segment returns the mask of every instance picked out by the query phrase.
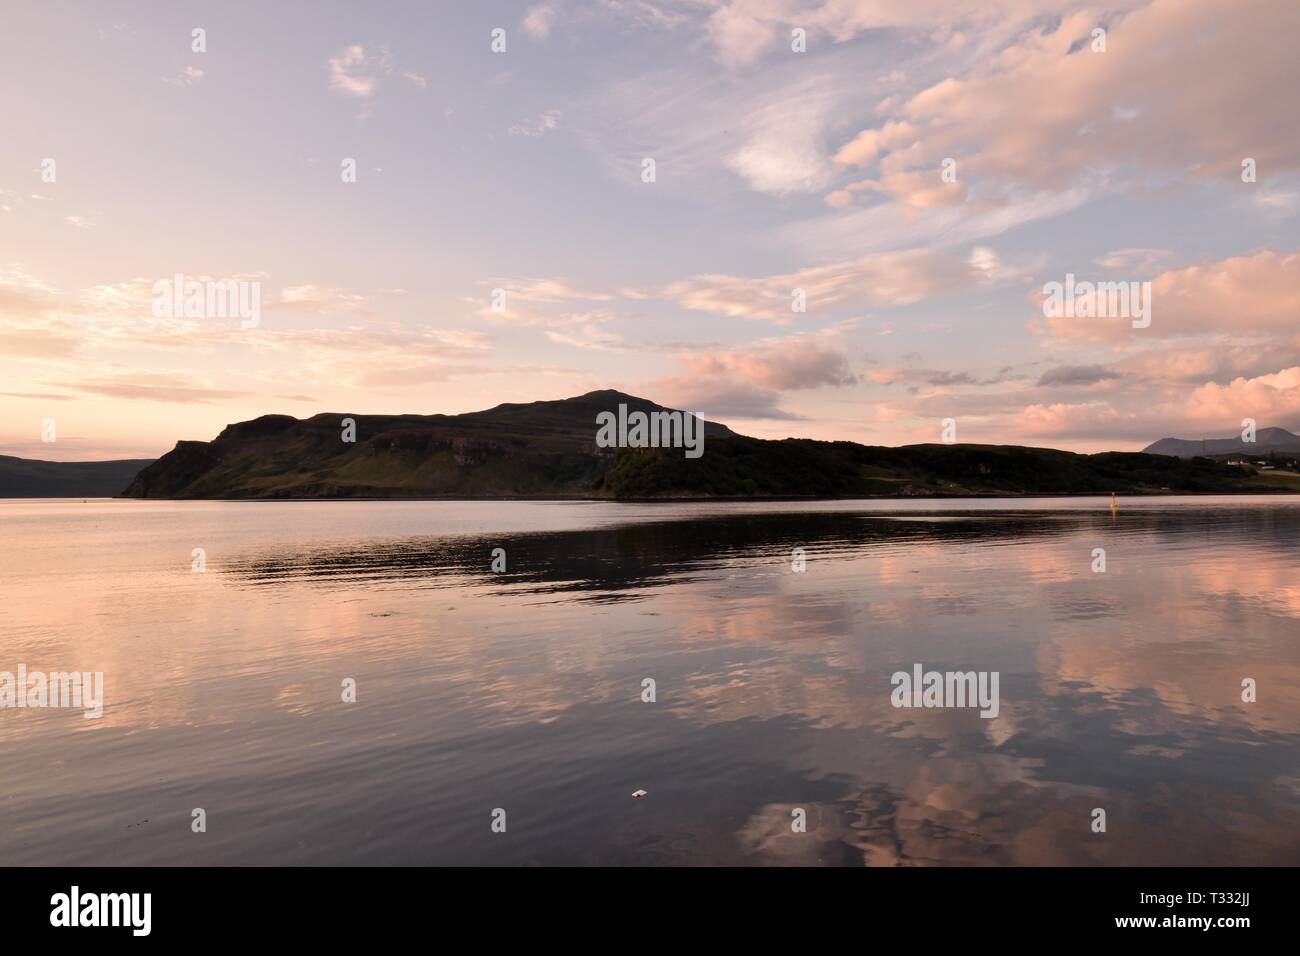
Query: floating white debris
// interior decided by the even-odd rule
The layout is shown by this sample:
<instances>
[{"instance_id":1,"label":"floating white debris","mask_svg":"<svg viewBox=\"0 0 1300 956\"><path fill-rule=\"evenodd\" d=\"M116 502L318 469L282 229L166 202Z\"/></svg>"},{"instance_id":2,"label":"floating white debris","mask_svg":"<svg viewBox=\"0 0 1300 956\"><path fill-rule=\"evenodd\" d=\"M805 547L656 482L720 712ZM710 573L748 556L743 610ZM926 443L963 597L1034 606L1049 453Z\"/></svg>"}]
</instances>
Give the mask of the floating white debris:
<instances>
[{"instance_id":1,"label":"floating white debris","mask_svg":"<svg viewBox=\"0 0 1300 956\"><path fill-rule=\"evenodd\" d=\"M638 789L631 794L635 798L639 798L647 795L647 791L643 789Z\"/></svg>"}]
</instances>

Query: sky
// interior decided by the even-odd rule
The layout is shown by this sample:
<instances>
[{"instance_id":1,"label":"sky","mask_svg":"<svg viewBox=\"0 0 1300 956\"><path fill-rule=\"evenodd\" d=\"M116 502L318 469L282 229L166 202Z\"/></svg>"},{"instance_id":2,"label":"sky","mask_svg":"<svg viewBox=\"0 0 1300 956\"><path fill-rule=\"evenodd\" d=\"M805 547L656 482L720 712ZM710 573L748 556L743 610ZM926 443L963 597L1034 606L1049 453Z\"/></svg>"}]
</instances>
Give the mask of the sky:
<instances>
[{"instance_id":1,"label":"sky","mask_svg":"<svg viewBox=\"0 0 1300 956\"><path fill-rule=\"evenodd\" d=\"M613 388L722 421L744 434L898 444L939 440L949 418L957 441L1136 451L1157 438L1235 436L1245 420L1300 431L1300 133L1295 117L1300 7L1294 0L980 0L543 0L539 2L6 2L0 48L7 77L0 94L0 454L56 460L151 457L261 414L455 413ZM178 276L196 283L236 282L259 296L256 325L225 309L161 315L159 284ZM1150 316L1047 313L1048 288L1073 281L1136 283Z\"/></svg>"}]
</instances>

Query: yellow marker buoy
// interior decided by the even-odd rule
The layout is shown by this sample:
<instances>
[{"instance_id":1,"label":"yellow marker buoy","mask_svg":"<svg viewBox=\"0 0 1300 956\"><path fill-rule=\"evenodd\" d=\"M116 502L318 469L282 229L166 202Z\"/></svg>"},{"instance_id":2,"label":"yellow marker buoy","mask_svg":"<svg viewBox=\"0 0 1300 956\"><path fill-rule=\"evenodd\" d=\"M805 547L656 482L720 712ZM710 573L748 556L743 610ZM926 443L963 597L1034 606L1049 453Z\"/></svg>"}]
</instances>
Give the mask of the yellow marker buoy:
<instances>
[{"instance_id":1,"label":"yellow marker buoy","mask_svg":"<svg viewBox=\"0 0 1300 956\"><path fill-rule=\"evenodd\" d=\"M1110 509L1117 509L1117 504L1116 495L1113 491L1112 496L1110 504Z\"/></svg>"}]
</instances>

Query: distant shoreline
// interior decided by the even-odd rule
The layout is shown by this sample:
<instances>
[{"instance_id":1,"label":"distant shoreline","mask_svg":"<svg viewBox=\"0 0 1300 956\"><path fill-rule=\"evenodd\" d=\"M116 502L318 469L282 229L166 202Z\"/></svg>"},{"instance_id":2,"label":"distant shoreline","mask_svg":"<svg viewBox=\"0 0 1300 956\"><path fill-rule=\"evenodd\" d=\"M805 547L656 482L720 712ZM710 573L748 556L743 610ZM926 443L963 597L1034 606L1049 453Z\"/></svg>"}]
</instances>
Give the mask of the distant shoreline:
<instances>
[{"instance_id":1,"label":"distant shoreline","mask_svg":"<svg viewBox=\"0 0 1300 956\"><path fill-rule=\"evenodd\" d=\"M920 495L783 496L686 496L628 497L543 495L477 496L360 496L330 497L294 496L272 497L155 497L114 496L95 500L150 501L208 501L272 503L276 502L425 501L557 501L561 502L654 503L870 501L1001 500L1075 498L1097 498L1107 502L1111 496L1109 492L1056 492L1052 493L1008 493ZM1186 491L1128 492L1118 495L1118 499L1177 497L1253 497L1300 496L1300 492L1288 489L1252 489L1241 491Z\"/></svg>"}]
</instances>

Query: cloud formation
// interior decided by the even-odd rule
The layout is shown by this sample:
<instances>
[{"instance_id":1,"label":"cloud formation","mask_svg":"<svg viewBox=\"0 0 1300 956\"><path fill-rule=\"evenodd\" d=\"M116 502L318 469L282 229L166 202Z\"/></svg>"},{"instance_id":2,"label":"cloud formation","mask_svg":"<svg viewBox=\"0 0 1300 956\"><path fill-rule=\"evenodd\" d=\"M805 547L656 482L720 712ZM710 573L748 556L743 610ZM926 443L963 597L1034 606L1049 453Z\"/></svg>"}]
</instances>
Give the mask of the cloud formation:
<instances>
[{"instance_id":1,"label":"cloud formation","mask_svg":"<svg viewBox=\"0 0 1300 956\"><path fill-rule=\"evenodd\" d=\"M338 92L355 97L364 98L372 96L383 80L392 73L394 62L393 56L386 47L368 51L363 45L356 44L346 47L328 61L330 88Z\"/></svg>"},{"instance_id":2,"label":"cloud formation","mask_svg":"<svg viewBox=\"0 0 1300 956\"><path fill-rule=\"evenodd\" d=\"M689 309L733 317L787 324L795 317L795 290L802 290L808 311L902 305L971 287L985 278L986 272L970 260L927 250L911 250L802 269L781 275L753 278L722 274L706 274L673 283L662 290L662 295Z\"/></svg>"},{"instance_id":3,"label":"cloud formation","mask_svg":"<svg viewBox=\"0 0 1300 956\"><path fill-rule=\"evenodd\" d=\"M809 389L821 386L838 386L851 385L857 380L846 355L823 336L793 336L764 339L748 346L725 350L704 350L679 353L679 357L692 374L705 378L733 376L755 386L774 391Z\"/></svg>"},{"instance_id":4,"label":"cloud formation","mask_svg":"<svg viewBox=\"0 0 1300 956\"><path fill-rule=\"evenodd\" d=\"M963 176L988 180L980 195L994 200L1010 185L1058 191L1089 181L1158 176L1237 181L1244 155L1275 171L1300 170L1300 135L1288 117L1289 105L1276 91L1300 83L1300 68L1290 39L1300 28L1300 7L1285 0L1249 0L1229 7L1211 0L1153 0L1148 5L1112 14L1102 7L1074 10L1046 29L1027 31L969 74L947 77L893 106L884 122L861 131L839 148L834 159L841 165L874 168L880 182L897 184L890 192L903 202L924 206L927 193L907 186L936 178L943 158L954 157ZM1237 64L1231 71L1187 69L1212 36L1215 60ZM1093 52L1093 30L1106 29L1105 52Z\"/></svg>"}]
</instances>

